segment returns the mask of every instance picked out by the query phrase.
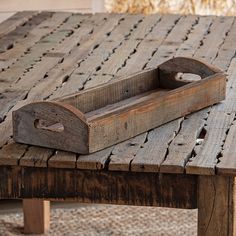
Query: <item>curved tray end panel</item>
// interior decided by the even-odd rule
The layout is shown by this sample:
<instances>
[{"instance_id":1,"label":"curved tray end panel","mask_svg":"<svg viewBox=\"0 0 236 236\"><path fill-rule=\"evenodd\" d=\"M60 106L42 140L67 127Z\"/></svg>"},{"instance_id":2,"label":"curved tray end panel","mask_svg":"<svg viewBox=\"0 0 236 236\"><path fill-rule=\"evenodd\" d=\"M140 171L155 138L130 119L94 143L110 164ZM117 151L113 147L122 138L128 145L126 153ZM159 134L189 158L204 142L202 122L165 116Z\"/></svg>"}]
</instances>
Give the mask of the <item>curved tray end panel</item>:
<instances>
[{"instance_id":1,"label":"curved tray end panel","mask_svg":"<svg viewBox=\"0 0 236 236\"><path fill-rule=\"evenodd\" d=\"M183 86L192 82L195 82L197 77L197 80L203 80L207 78L218 78L219 76L226 81L226 75L219 69L218 68L211 65L204 61L195 58L183 57L176 57L166 61L160 65L158 66L160 87L164 88L173 89ZM184 80L180 80L178 75L180 75L183 74L187 75L188 80L186 80L182 78ZM180 78L182 77L181 75Z\"/></svg>"},{"instance_id":2,"label":"curved tray end panel","mask_svg":"<svg viewBox=\"0 0 236 236\"><path fill-rule=\"evenodd\" d=\"M13 139L17 142L28 144L35 145L80 153L89 153L88 142L88 126L85 119L84 115L77 109L71 106L62 104L57 102L35 102L24 106L17 110L13 112Z\"/></svg>"}]
</instances>

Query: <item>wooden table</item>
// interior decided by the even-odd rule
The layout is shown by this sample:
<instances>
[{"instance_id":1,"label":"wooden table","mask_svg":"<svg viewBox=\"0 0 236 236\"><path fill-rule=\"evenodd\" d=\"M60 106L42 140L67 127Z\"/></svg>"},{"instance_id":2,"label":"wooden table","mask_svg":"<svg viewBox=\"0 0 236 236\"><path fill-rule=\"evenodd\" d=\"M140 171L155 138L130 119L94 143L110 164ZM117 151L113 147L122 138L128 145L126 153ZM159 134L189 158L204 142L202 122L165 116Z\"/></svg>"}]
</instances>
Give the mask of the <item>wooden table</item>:
<instances>
[{"instance_id":1,"label":"wooden table","mask_svg":"<svg viewBox=\"0 0 236 236\"><path fill-rule=\"evenodd\" d=\"M235 157L236 129L235 117L236 109L236 42L236 19L232 17L161 15L125 15L107 14L85 15L67 13L35 12L20 12L4 22L0 26L0 66L2 70L0 79L1 83L0 104L0 198L19 199L73 199L80 202L121 204L198 209L198 235L236 235L235 220L235 187L236 161ZM50 99L98 85L114 78L146 68L151 68L174 56L191 56L202 58L226 71L228 75L227 97L224 102L172 122L102 151L87 156L31 146L17 144L12 141L12 132L11 115L12 111L32 101ZM49 222L45 217L49 202L37 200L24 200L26 232L42 232ZM31 206L31 202L39 204ZM35 209L37 214L33 215Z\"/></svg>"}]
</instances>

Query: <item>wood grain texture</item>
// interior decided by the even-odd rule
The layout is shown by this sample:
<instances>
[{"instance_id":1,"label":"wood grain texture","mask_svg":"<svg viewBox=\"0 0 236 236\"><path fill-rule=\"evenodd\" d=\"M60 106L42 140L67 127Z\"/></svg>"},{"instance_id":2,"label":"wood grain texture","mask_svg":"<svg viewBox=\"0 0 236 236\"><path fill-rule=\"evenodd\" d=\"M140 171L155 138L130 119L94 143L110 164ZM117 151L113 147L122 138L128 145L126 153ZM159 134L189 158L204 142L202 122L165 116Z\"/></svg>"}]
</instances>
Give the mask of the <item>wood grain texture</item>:
<instances>
[{"instance_id":1,"label":"wood grain texture","mask_svg":"<svg viewBox=\"0 0 236 236\"><path fill-rule=\"evenodd\" d=\"M17 144L11 139L9 142L0 149L0 165L18 165L20 158L24 155L27 150L27 145Z\"/></svg>"},{"instance_id":2,"label":"wood grain texture","mask_svg":"<svg viewBox=\"0 0 236 236\"><path fill-rule=\"evenodd\" d=\"M71 151L81 150L81 153L85 153L89 151L87 143L88 143L89 128L84 116L80 111L71 106L63 106L59 103L47 102L44 105L44 102L37 102L26 105L19 110L13 112L13 119L19 126L13 126L14 140L21 143L25 143L35 145L52 148L63 147L72 147ZM50 128L55 124L60 126L61 130ZM30 133L27 132L28 128L30 129ZM22 133L25 138L21 138Z\"/></svg>"},{"instance_id":3,"label":"wood grain texture","mask_svg":"<svg viewBox=\"0 0 236 236\"><path fill-rule=\"evenodd\" d=\"M79 202L90 203L100 203L119 204L132 205L155 206L175 207L180 208L197 208L197 176L172 175L153 173L139 173L112 171L102 171L80 170L52 168L10 167L1 167L0 175L1 179L0 198L30 198L59 199L73 199ZM6 184L6 182L10 181L12 184ZM31 180L34 180L33 185Z\"/></svg>"},{"instance_id":4,"label":"wood grain texture","mask_svg":"<svg viewBox=\"0 0 236 236\"><path fill-rule=\"evenodd\" d=\"M235 235L235 198L235 181L233 177L207 176L199 176L198 193L198 235L211 236L215 235L224 236L231 236Z\"/></svg>"},{"instance_id":5,"label":"wood grain texture","mask_svg":"<svg viewBox=\"0 0 236 236\"><path fill-rule=\"evenodd\" d=\"M209 114L209 110L207 109L198 115L196 114L191 115L186 119L181 122L181 128L174 139L170 145L170 149L167 149L171 152L167 156L162 168L164 171L176 173L185 172L185 164L190 165L196 165L197 158L195 159L195 163L189 162L188 163L189 159L193 158L197 155L201 155L199 153L202 146L196 146L197 142L198 136L205 127L203 126L206 124L206 120ZM221 20L221 18L215 18L210 27L208 32L213 32L222 35L214 40L216 44L212 44L212 37L211 33L206 35L202 42L202 46L197 49L194 55L199 57L204 58L214 63L217 55L224 51L225 33L231 30L231 26L233 22L233 18L229 18L226 20ZM218 153L217 154L217 149L210 140L209 145L213 147L209 153L211 153L212 158L206 158L207 154L206 153L202 155L205 162L212 162L212 166L215 166ZM184 136L185 139L177 149L175 145L179 143ZM208 137L207 134L202 142L205 142ZM214 173L214 167L213 169L207 173ZM208 54L206 54L202 47L208 51ZM214 133L212 133L213 137L216 138ZM216 114L211 117L217 116ZM217 50L217 44L219 48ZM232 58L228 58L229 61ZM218 51L218 54L215 53ZM176 155L178 156L176 159ZM184 51L181 52L184 53Z\"/></svg>"},{"instance_id":6,"label":"wood grain texture","mask_svg":"<svg viewBox=\"0 0 236 236\"><path fill-rule=\"evenodd\" d=\"M76 168L76 161L77 157L75 153L71 153L60 151L55 151L57 152L53 155L49 156L47 164L48 164L48 167L59 168Z\"/></svg>"},{"instance_id":7,"label":"wood grain texture","mask_svg":"<svg viewBox=\"0 0 236 236\"><path fill-rule=\"evenodd\" d=\"M17 42L23 39L28 35L30 30L31 30L38 25L52 16L53 13L51 12L42 12L34 15L30 18L26 22L19 25L13 30L11 31L7 34L0 37L0 52L4 52L14 47Z\"/></svg>"},{"instance_id":8,"label":"wood grain texture","mask_svg":"<svg viewBox=\"0 0 236 236\"><path fill-rule=\"evenodd\" d=\"M54 154L54 150L50 149L43 148L34 146L30 146L27 151L21 156L19 160L19 164L22 166L28 166L43 167L47 167L48 165L47 160L48 162L48 158Z\"/></svg>"},{"instance_id":9,"label":"wood grain texture","mask_svg":"<svg viewBox=\"0 0 236 236\"><path fill-rule=\"evenodd\" d=\"M8 112L11 104L15 104L14 110L30 101L66 95L79 89L86 89L111 80L115 77L125 75L129 71L133 72L145 68L150 68L160 62L174 55L183 56L191 56L196 55L211 60L225 71L235 53L234 43L236 24L234 18L216 17L183 16L171 15L157 16L155 21L155 15L148 17L138 16L134 18L123 15L118 16L113 14L109 16L108 20L103 21L105 15L85 16L71 16L54 32L55 36L49 36L38 45L33 45L32 49L14 67L10 68L11 73L1 72L3 80L12 81L10 78L17 82L14 86L15 90L4 91L4 96L8 95L6 100L2 100L1 117L3 121L0 125L1 134L0 143L6 149L18 150L10 143L11 129L11 113ZM133 156L131 163L127 164L126 169L132 168L132 164L137 167L135 171L152 170L159 171L159 160L165 161L166 165L172 157L178 165L187 161L190 154L200 153L202 145L194 145L194 153L191 147L196 141L196 137L201 130L202 125L209 114L207 109L202 117L197 118L197 122L193 119L179 120L174 122L170 127L164 126L162 131L156 132L155 137L165 137L163 146L158 146L151 134L140 147L137 153L144 153L145 146L154 148L158 154L158 158L154 152L149 154L152 160L152 164L147 156L135 162L136 156ZM64 40L70 45L76 42L76 37L72 38L82 28L81 33L86 31L86 26L88 30L93 29L92 38L90 34L81 41L79 46L73 47L70 54L63 54L67 46L64 43L61 51L59 45L57 50L44 55L41 62L39 58L40 53L52 45L67 34L72 34ZM77 157L75 165L84 168L107 168L108 160L111 156L113 148L90 157ZM57 154L48 153L45 149L45 156L36 151L30 154L39 158L38 162L32 158L32 166L39 164L45 167L49 164L51 158ZM20 152L13 152L14 159L5 163L18 163L21 158L23 163L31 155L27 156L27 147L23 147ZM117 74L106 75L102 68L108 61L113 65ZM188 140L188 144L178 145L178 155L181 159L174 158L176 152L174 146L182 140ZM129 49L126 42L129 38L138 42ZM61 18L53 14L50 19L52 24L54 20L59 22ZM27 73L23 72L34 60L38 61L31 69L27 69ZM227 106L227 111L234 112L234 102L230 102L231 106ZM16 50L24 41L27 37L21 41L17 42L12 50ZM116 65L116 53L124 59ZM66 165L74 167L74 159L69 159ZM50 24L49 18L37 26ZM182 164L175 169L183 172ZM41 29L36 37L42 32L46 33L46 29ZM19 81L14 75L23 75ZM76 20L81 26L76 30ZM231 87L231 79L226 87ZM62 166L58 161L55 166ZM0 64L8 63L8 59ZM224 160L220 156L217 161ZM84 44L88 39L91 43ZM228 136L222 132L222 137ZM30 30L28 36L34 32ZM79 60L79 67L75 62ZM122 54L123 49L128 51ZM26 100L17 101L23 99L26 95ZM22 87L26 89L22 93ZM4 164L4 158L0 161ZM46 75L47 80L42 78ZM75 34L71 33L72 28ZM188 128L193 125L193 129ZM166 167L162 167L163 172ZM66 28L70 30L65 32ZM234 126L231 123L230 128ZM63 63L59 62L64 59Z\"/></svg>"},{"instance_id":10,"label":"wood grain texture","mask_svg":"<svg viewBox=\"0 0 236 236\"><path fill-rule=\"evenodd\" d=\"M104 40L108 33L112 32L116 27L123 15L115 15L110 18L108 22L103 25L104 21L96 21L96 26L91 21L89 26L89 24L79 28L80 34L83 38L82 32L94 29L93 30L93 34L97 36L92 38L90 34L79 42L84 46L80 47L76 46L72 52L73 53L69 53L67 57L65 57L63 63L59 64L50 71L50 73L47 73L47 80L43 80L34 87L28 94L28 98L24 101L18 103L15 108L21 106L29 101L40 99L44 98L50 95L54 91L56 87L61 85L66 75L71 73L68 71L72 70L76 67L75 62L86 56L86 54L93 50L93 49L99 42ZM36 66L38 72L36 74L33 70L28 73L29 79L24 81L28 81L26 85L28 86L28 82L33 78L39 78L45 75L44 67L48 65L50 57L46 57L47 60L40 63ZM4 122L0 125L2 131L5 130L11 131L10 123L11 121L11 113L9 113ZM4 134L1 138L1 142L5 143L11 133L7 132L7 133L3 132ZM78 24L78 15L76 21L76 16L66 22L70 23L75 22L72 24ZM94 19L98 19L98 15L94 15ZM99 15L100 20L104 19L104 17ZM86 45L82 43L86 41ZM93 28L88 29L88 26ZM67 26L62 25L63 28ZM54 62L55 64L55 59L53 58ZM122 27L122 24L119 26Z\"/></svg>"},{"instance_id":11,"label":"wood grain texture","mask_svg":"<svg viewBox=\"0 0 236 236\"><path fill-rule=\"evenodd\" d=\"M45 57L45 60L40 60L36 67L35 65L23 78L25 78L21 80L13 87L17 88L17 87L21 88L23 87L28 89L24 90L24 93L20 92L20 98L15 95L11 102L6 103L4 102L5 94L3 96L3 100L2 102L3 108L0 112L9 111L3 121L0 125L0 129L3 134L0 138L0 144L6 143L11 135L11 112L17 108L32 101L41 100L50 95L54 89L58 86L58 82L60 85L67 74L69 68L74 67L75 59L76 61L84 55L77 52L76 56L68 52L74 47L79 48L77 45L72 45L68 36L68 40L64 40L64 44L68 45L67 50L68 54L64 59L63 63L58 63L62 58L49 57ZM86 24L83 28L79 28L81 39L86 40L92 36L88 33L95 27L92 24L90 30ZM81 15L77 15L68 21L67 21L69 25L73 23L74 27L78 24L78 19L80 19ZM56 44L51 39L49 42L47 41L41 45L43 47L40 50L45 50L45 47L52 47ZM67 31L61 29L57 29L60 31L59 37L63 36L64 37ZM43 79L45 75L45 70L51 71L47 75L47 80ZM40 54L41 56L42 51L41 52L37 49L33 50L36 55ZM17 72L11 68L11 72L16 76ZM58 41L58 34L54 34L55 37ZM64 24L61 26L66 28L69 26ZM104 23L103 16L102 18L100 24ZM4 130L8 130L8 133L2 132ZM85 53L85 49L84 46L82 52ZM10 109L13 104L16 105L11 109ZM17 101L23 97L24 96L23 100ZM87 50L91 50L91 48L87 48ZM22 69L22 65L18 67ZM112 23L114 24L118 22L117 21ZM28 60L24 63L29 63ZM33 86L34 84L38 84L34 87ZM98 29L100 29L99 25L98 23ZM31 90L27 90L30 88L31 86ZM78 41L80 38L77 38ZM79 50L81 51L81 47ZM24 99L26 95L26 99Z\"/></svg>"},{"instance_id":12,"label":"wood grain texture","mask_svg":"<svg viewBox=\"0 0 236 236\"><path fill-rule=\"evenodd\" d=\"M13 45L15 46L9 50L5 51L5 52L0 54L0 68L2 69L6 69L8 68L20 58L28 51L32 48L34 44L38 42L43 38L57 29L58 25L62 24L68 19L71 14L69 13L65 13L61 12L59 13L55 13L51 15L52 16L48 18L40 23L40 24L36 25L27 33L23 39L21 39L17 38L17 42Z\"/></svg>"},{"instance_id":13,"label":"wood grain texture","mask_svg":"<svg viewBox=\"0 0 236 236\"><path fill-rule=\"evenodd\" d=\"M151 57L153 52L162 42L167 36L170 31L174 28L176 23L181 16L174 15L169 17L163 16L159 22L157 23L140 43L138 46L137 52L133 54L126 60L125 58L126 54L122 54L122 56L126 62L126 66L124 66L118 71L118 75L122 76L126 74L127 70L131 72L135 72L140 69L144 67L147 60ZM77 161L77 165L81 168L85 168L92 167L97 169L99 167L103 169L110 157L112 161L113 156L111 154L113 148L111 148L94 154L87 156L81 160L80 157ZM113 78L110 76L99 74L98 76L94 76L84 85L85 89L103 83L110 81ZM116 57L109 57L109 60L116 60ZM154 40L156 35L158 31L158 40ZM114 61L114 65L117 69L119 68ZM142 22L137 27L138 31L137 32L141 30L139 26ZM146 49L141 49L143 44L147 45L143 47ZM129 169L129 165L124 168ZM83 165L85 161L86 165ZM151 40L146 40L148 38ZM100 73L101 71L96 72ZM84 159L87 158L87 161ZM121 165L125 165L124 163ZM131 59L136 58L133 60Z\"/></svg>"},{"instance_id":14,"label":"wood grain texture","mask_svg":"<svg viewBox=\"0 0 236 236\"><path fill-rule=\"evenodd\" d=\"M223 148L222 155L219 159L219 163L216 166L216 168L217 174L222 175L223 174L229 175L233 175L233 177L236 173L236 170L235 165L236 167L235 158L235 147L234 149L235 141L235 137L236 131L235 120L230 128L230 129L224 144Z\"/></svg>"},{"instance_id":15,"label":"wood grain texture","mask_svg":"<svg viewBox=\"0 0 236 236\"><path fill-rule=\"evenodd\" d=\"M50 202L48 201L29 199L24 199L23 202L24 223L24 233L27 234L45 234L49 230L50 224Z\"/></svg>"},{"instance_id":16,"label":"wood grain texture","mask_svg":"<svg viewBox=\"0 0 236 236\"><path fill-rule=\"evenodd\" d=\"M24 11L22 12L18 12L0 24L0 37L1 37L7 34L15 29L19 26L22 25L30 19L35 15L39 13L36 11Z\"/></svg>"},{"instance_id":17,"label":"wood grain texture","mask_svg":"<svg viewBox=\"0 0 236 236\"><path fill-rule=\"evenodd\" d=\"M108 83L86 91L73 94L64 99L60 99L49 102L31 103L13 112L13 138L16 142L53 148L84 154L92 153L101 150L154 128L182 116L216 103L224 99L226 82L224 74L219 70L198 60L190 58L179 57L168 60L154 69L140 72ZM183 81L175 79L177 72L197 74L202 78L198 81ZM55 128L55 125L61 125L61 130Z\"/></svg>"},{"instance_id":18,"label":"wood grain texture","mask_svg":"<svg viewBox=\"0 0 236 236\"><path fill-rule=\"evenodd\" d=\"M187 173L193 173L200 174L198 173L207 174L215 174L215 167L220 160L223 152L222 147L223 145L224 153L230 153L233 148L226 145L224 148L225 139L230 139L230 135L229 137L228 134L235 116L236 109L235 108L235 94L229 86L227 86L227 94L226 99L222 103L217 105L212 108L205 124L206 136L200 150L198 152L195 157L194 156L189 164L188 162L186 169ZM232 87L235 83L235 63L233 59L232 61L229 70L228 80ZM225 158L228 159L228 167L234 164L229 160L233 158ZM225 161L221 164L224 165ZM224 161L224 158L221 159ZM232 134L232 130L230 133ZM229 154L225 154L226 156Z\"/></svg>"},{"instance_id":19,"label":"wood grain texture","mask_svg":"<svg viewBox=\"0 0 236 236\"><path fill-rule=\"evenodd\" d=\"M135 156L131 164L131 171L134 164L134 170L139 171L160 171L160 164L166 164L162 162L164 162L166 158L171 156L169 152L170 152L169 146L172 141L179 131L181 127L183 119L181 117L180 119L173 121L158 128L151 132L147 140L143 145L139 153L145 156L141 157L140 155ZM182 56L184 55L193 56L193 53L200 47L201 41L205 36L214 18L210 17L203 18L190 18L188 19L192 26L191 30L185 32L186 36L185 41L181 35L176 36L177 30L174 29L178 26L182 27L181 26L183 19L177 22L177 24L170 33L167 37L163 44L156 51L154 55L157 61L163 57L163 59L176 55ZM168 40L180 42L182 40L180 47L173 43L170 49ZM183 161L179 159L175 159L176 153L173 152L173 157L179 165ZM152 57L147 67L151 66L154 62ZM157 142L159 138L164 142ZM186 23L184 27L189 27ZM165 49L168 53L168 55L165 53ZM179 146L178 151L180 150L181 146ZM151 134L154 131L155 135ZM179 151L178 153L180 157L181 156ZM145 155L146 152L149 155ZM142 56L140 54L140 59Z\"/></svg>"},{"instance_id":20,"label":"wood grain texture","mask_svg":"<svg viewBox=\"0 0 236 236\"><path fill-rule=\"evenodd\" d=\"M28 48L28 53L26 53L7 70L3 71L1 75L4 82L1 87L1 91L3 95L0 103L1 109L0 113L2 117L16 104L18 100L24 99L24 97L28 95L30 89L39 81L45 76L46 72L56 66L66 53L69 53L73 46L77 45L77 42L71 42L73 37L68 37L68 33L72 31L80 23L89 16L74 15L58 27L51 33L49 30L48 34L31 47ZM85 25L86 29L82 28L77 30L73 36L76 35L78 40L89 34L92 28L90 28ZM55 52L59 47L61 54L55 57L50 56L50 52ZM14 86L10 85L14 82ZM45 29L50 30L50 27Z\"/></svg>"}]
</instances>

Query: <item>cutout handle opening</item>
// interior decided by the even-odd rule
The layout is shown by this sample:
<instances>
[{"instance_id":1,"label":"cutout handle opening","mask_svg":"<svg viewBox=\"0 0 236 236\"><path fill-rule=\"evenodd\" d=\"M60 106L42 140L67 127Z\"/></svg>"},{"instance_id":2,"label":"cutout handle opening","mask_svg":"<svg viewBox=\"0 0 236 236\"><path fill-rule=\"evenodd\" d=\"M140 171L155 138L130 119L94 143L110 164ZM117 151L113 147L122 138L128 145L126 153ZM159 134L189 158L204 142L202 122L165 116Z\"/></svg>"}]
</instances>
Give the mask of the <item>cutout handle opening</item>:
<instances>
[{"instance_id":1,"label":"cutout handle opening","mask_svg":"<svg viewBox=\"0 0 236 236\"><path fill-rule=\"evenodd\" d=\"M202 79L200 75L192 73L186 73L178 72L177 74L176 72L175 79L175 80L184 82L188 83L191 82L200 81Z\"/></svg>"},{"instance_id":2,"label":"cutout handle opening","mask_svg":"<svg viewBox=\"0 0 236 236\"><path fill-rule=\"evenodd\" d=\"M54 132L59 132L59 133L64 131L64 125L62 123L53 121L49 121L41 119L36 119L34 122L34 126L37 130L38 129L46 130Z\"/></svg>"}]
</instances>

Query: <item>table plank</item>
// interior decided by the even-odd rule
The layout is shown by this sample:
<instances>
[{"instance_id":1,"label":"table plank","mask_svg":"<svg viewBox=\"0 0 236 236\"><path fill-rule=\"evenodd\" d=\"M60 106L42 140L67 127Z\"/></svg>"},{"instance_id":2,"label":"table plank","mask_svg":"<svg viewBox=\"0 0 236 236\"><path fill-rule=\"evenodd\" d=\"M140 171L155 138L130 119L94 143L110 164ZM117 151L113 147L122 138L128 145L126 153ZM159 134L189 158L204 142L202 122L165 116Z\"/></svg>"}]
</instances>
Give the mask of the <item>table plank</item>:
<instances>
[{"instance_id":1,"label":"table plank","mask_svg":"<svg viewBox=\"0 0 236 236\"><path fill-rule=\"evenodd\" d=\"M28 19L24 24L18 25L15 29L11 31L7 34L0 37L0 53L2 53L14 47L15 44L20 40L26 37L30 30L31 30L38 25L52 16L53 13L51 12L42 12L40 13L35 15Z\"/></svg>"},{"instance_id":2,"label":"table plank","mask_svg":"<svg viewBox=\"0 0 236 236\"><path fill-rule=\"evenodd\" d=\"M111 32L107 31L109 35L104 35L104 41L99 42L98 37L94 45L93 44L94 50L88 56L87 58L80 62L78 67L73 68L71 72L68 76L64 84L58 87L49 98L52 99L84 89L86 87L86 83L90 80L92 74L96 72L98 67L102 65L105 61L109 59L110 57L121 44L121 42L125 40L127 32L128 32L134 29L134 27L142 17L137 17L133 18L129 16L124 18L120 17L119 21L119 25L113 30ZM123 35L122 41L113 40L115 36L120 37ZM126 30L121 34L122 29ZM97 84L93 85L94 86Z\"/></svg>"},{"instance_id":3,"label":"table plank","mask_svg":"<svg viewBox=\"0 0 236 236\"><path fill-rule=\"evenodd\" d=\"M193 149L196 144L196 140L201 131L205 124L205 120L208 116L208 109L205 109L205 113L204 111L198 114L197 113L192 115L188 116L188 119L183 120L181 125L181 129L171 143L169 149L169 153L166 158L161 167L161 171L165 172L176 173L183 173L185 168L186 163L193 154L194 156ZM198 49L194 55L200 58L205 58L210 62L214 62L214 60L217 55L217 50L219 46L219 54L221 49L221 45L223 44L225 39L225 35L231 28L233 18L227 18L227 21L223 21L219 18L216 18L211 26L209 30L219 36L214 39L214 44L212 44L213 37L210 33L203 41L203 45ZM185 140L179 145L181 140ZM204 52L207 51L207 53Z\"/></svg>"},{"instance_id":4,"label":"table plank","mask_svg":"<svg viewBox=\"0 0 236 236\"><path fill-rule=\"evenodd\" d=\"M124 76L128 74L138 72L136 71L141 71L152 57L153 54L157 51L160 46L164 41L168 35L173 29L180 19L181 17L178 15L164 15L151 29L151 30L142 41L138 46L137 52L133 54L132 55L126 62L126 64L122 69L118 71L117 76ZM133 37L132 34L131 37Z\"/></svg>"},{"instance_id":5,"label":"table plank","mask_svg":"<svg viewBox=\"0 0 236 236\"><path fill-rule=\"evenodd\" d=\"M25 151L24 155L23 155L19 157L19 161L21 166L26 166L43 167L47 167L47 163L48 157L53 155L55 151L52 149L43 148L35 146L27 146Z\"/></svg>"},{"instance_id":6,"label":"table plank","mask_svg":"<svg viewBox=\"0 0 236 236\"><path fill-rule=\"evenodd\" d=\"M7 145L3 146L0 150L0 165L18 165L19 163L20 158L23 157L27 150L27 145L24 145L13 142L12 138L11 140L8 141Z\"/></svg>"},{"instance_id":7,"label":"table plank","mask_svg":"<svg viewBox=\"0 0 236 236\"><path fill-rule=\"evenodd\" d=\"M211 110L205 125L206 127L207 134L205 138L200 151L198 151L197 155L190 160L192 161L188 163L186 169L187 173L193 173L200 174L198 173L207 174L215 174L215 167L221 154L222 148L223 143L226 138L228 130L232 124L235 114L235 108L233 108L233 102L230 97L235 95L228 85L225 91L227 95L225 100L221 103L213 106ZM229 31L227 36L225 40L228 43L234 41L235 30L235 24L233 24L231 31ZM228 79L230 84L234 81L233 74L234 74L232 70L229 70L230 73ZM229 54L229 58L227 58L227 61L231 61L231 54ZM221 52L221 48L220 47L218 54ZM206 154L207 158L204 158ZM233 31L232 35L230 32Z\"/></svg>"},{"instance_id":8,"label":"table plank","mask_svg":"<svg viewBox=\"0 0 236 236\"><path fill-rule=\"evenodd\" d=\"M218 157L216 168L217 175L218 174L235 175L236 171L235 154L235 136L236 132L235 125L236 103L235 104L236 99L236 95L233 89L236 85L236 79L235 81L236 71L236 61L234 57L231 62L229 69L229 80L227 85L228 89L227 99L228 101L227 107L223 107L224 109L226 108L228 113L233 115L233 120L231 120L230 128L229 126L227 130L223 129L225 132L224 136L226 136L225 140L222 144L223 146Z\"/></svg>"},{"instance_id":9,"label":"table plank","mask_svg":"<svg viewBox=\"0 0 236 236\"><path fill-rule=\"evenodd\" d=\"M16 27L20 26L27 22L28 21L35 15L39 14L39 12L35 11L21 11L23 12L18 12L4 21L0 23L0 38L3 36L16 29Z\"/></svg>"},{"instance_id":10,"label":"table plank","mask_svg":"<svg viewBox=\"0 0 236 236\"><path fill-rule=\"evenodd\" d=\"M176 120L155 129L149 133L147 142L143 146L142 148L135 157L131 164L131 170L138 171L159 171L161 165L166 158L169 153L169 145L180 129L181 125L183 119L181 118ZM172 54L169 54L169 57L176 54L181 55L181 52L183 52L190 56L194 53L200 45L201 41L205 36L205 35L213 21L214 17L205 17L198 20L198 24L194 25L191 32L189 32L188 37L179 47L173 50ZM164 46L162 46L159 53L163 54ZM161 60L158 57L158 51L156 56L157 60ZM167 44L167 50L169 50L168 43ZM152 61L149 63L153 63Z\"/></svg>"},{"instance_id":11,"label":"table plank","mask_svg":"<svg viewBox=\"0 0 236 236\"><path fill-rule=\"evenodd\" d=\"M17 41L13 48L4 52L0 54L0 68L3 70L8 68L21 57L36 43L47 35L51 34L55 30L59 27L58 26L68 19L71 14L72 13L57 12L53 13L51 17L47 18L39 24L34 26L25 36L25 37L21 39L17 38Z\"/></svg>"}]
</instances>

